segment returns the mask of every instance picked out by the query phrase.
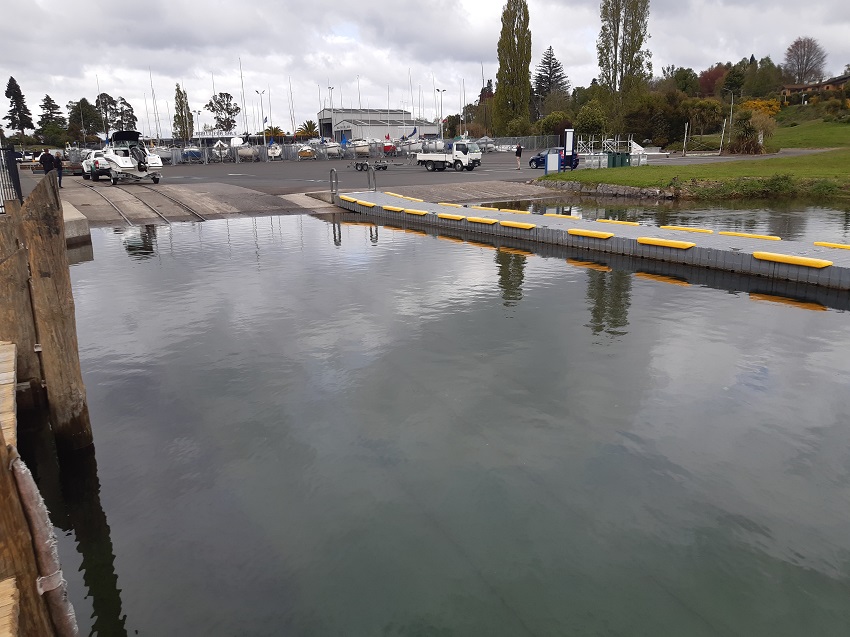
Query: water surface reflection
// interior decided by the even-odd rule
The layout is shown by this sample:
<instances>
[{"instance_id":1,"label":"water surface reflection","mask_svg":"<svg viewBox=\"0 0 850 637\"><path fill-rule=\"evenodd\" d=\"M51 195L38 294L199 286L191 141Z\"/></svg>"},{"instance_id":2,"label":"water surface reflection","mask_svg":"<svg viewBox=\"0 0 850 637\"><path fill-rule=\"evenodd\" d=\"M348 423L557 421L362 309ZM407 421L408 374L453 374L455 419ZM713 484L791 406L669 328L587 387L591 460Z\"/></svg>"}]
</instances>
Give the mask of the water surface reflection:
<instances>
[{"instance_id":1,"label":"water surface reflection","mask_svg":"<svg viewBox=\"0 0 850 637\"><path fill-rule=\"evenodd\" d=\"M634 635L843 635L850 620L850 472L848 325L846 312L764 301L748 293L769 291L734 276L712 288L695 273L656 272L646 263L513 245L501 247L396 228L290 216L174 225L149 242L156 259L128 253L120 236L97 230L93 238L95 261L72 268L83 366L98 453L99 502L110 529L100 548L120 584L120 601L97 607L86 596L86 574L74 573L72 538L64 538L63 557L80 618L126 612L125 630L142 634L455 635L579 634Z\"/></svg>"}]
</instances>

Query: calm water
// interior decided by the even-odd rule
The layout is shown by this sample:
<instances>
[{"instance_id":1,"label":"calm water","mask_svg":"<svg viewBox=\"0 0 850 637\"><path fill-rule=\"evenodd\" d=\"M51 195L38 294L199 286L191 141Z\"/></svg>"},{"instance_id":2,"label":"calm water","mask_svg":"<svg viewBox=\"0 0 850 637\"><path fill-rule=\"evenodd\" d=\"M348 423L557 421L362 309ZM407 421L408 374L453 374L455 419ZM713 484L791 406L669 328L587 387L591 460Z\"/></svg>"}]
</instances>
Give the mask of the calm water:
<instances>
[{"instance_id":1,"label":"calm water","mask_svg":"<svg viewBox=\"0 0 850 637\"><path fill-rule=\"evenodd\" d=\"M603 218L635 221L648 226L673 225L704 227L715 230L737 231L778 236L785 240L816 241L827 241L841 243L850 243L850 207L846 210L808 205L800 202L769 202L742 212L733 202L728 205L709 205L694 202L666 203L660 205L610 204L599 204L589 199L576 200L530 200L494 202L487 205L532 211L536 214L552 213L567 214L587 219Z\"/></svg>"},{"instance_id":2,"label":"calm water","mask_svg":"<svg viewBox=\"0 0 850 637\"><path fill-rule=\"evenodd\" d=\"M746 293L664 283L620 271L589 270L555 259L441 240L401 230L329 223L309 217L274 217L93 234L95 260L72 268L82 360L95 435L97 473L60 495L61 554L83 635L467 635L753 636L848 635L850 600L850 315L836 310L816 311L759 300Z\"/></svg>"}]
</instances>

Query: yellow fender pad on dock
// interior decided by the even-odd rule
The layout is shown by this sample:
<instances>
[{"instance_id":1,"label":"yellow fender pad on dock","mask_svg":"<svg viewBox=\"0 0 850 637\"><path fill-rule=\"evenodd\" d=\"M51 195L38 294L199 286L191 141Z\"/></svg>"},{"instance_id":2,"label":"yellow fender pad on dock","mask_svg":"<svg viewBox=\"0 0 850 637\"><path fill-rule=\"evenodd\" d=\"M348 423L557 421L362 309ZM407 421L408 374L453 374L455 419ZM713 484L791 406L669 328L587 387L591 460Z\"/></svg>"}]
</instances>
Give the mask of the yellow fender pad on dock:
<instances>
[{"instance_id":1,"label":"yellow fender pad on dock","mask_svg":"<svg viewBox=\"0 0 850 637\"><path fill-rule=\"evenodd\" d=\"M502 220L498 222L502 226L521 229L529 230L535 228L537 224Z\"/></svg>"},{"instance_id":2,"label":"yellow fender pad on dock","mask_svg":"<svg viewBox=\"0 0 850 637\"><path fill-rule=\"evenodd\" d=\"M407 214L422 216L427 215L429 211L414 209L404 209L404 212Z\"/></svg>"},{"instance_id":3,"label":"yellow fender pad on dock","mask_svg":"<svg viewBox=\"0 0 850 637\"><path fill-rule=\"evenodd\" d=\"M499 211L499 208L480 206L470 206L470 208L478 210L495 211Z\"/></svg>"},{"instance_id":4,"label":"yellow fender pad on dock","mask_svg":"<svg viewBox=\"0 0 850 637\"><path fill-rule=\"evenodd\" d=\"M404 198L411 201L420 202L424 202L424 200L420 198L418 198L407 196L403 196L403 198Z\"/></svg>"},{"instance_id":5,"label":"yellow fender pad on dock","mask_svg":"<svg viewBox=\"0 0 850 637\"><path fill-rule=\"evenodd\" d=\"M756 259L795 265L820 269L833 265L833 262L828 260L767 252L754 252L752 256Z\"/></svg>"},{"instance_id":6,"label":"yellow fender pad on dock","mask_svg":"<svg viewBox=\"0 0 850 637\"><path fill-rule=\"evenodd\" d=\"M504 213L521 214L530 214L530 212L526 210L508 209L499 209L499 211Z\"/></svg>"},{"instance_id":7,"label":"yellow fender pad on dock","mask_svg":"<svg viewBox=\"0 0 850 637\"><path fill-rule=\"evenodd\" d=\"M344 201L355 203L357 202L357 199L346 195L340 195L339 198Z\"/></svg>"},{"instance_id":8,"label":"yellow fender pad on dock","mask_svg":"<svg viewBox=\"0 0 850 637\"><path fill-rule=\"evenodd\" d=\"M445 213L438 213L437 216L439 218L459 221L465 219L466 217L462 215L453 214Z\"/></svg>"},{"instance_id":9,"label":"yellow fender pad on dock","mask_svg":"<svg viewBox=\"0 0 850 637\"><path fill-rule=\"evenodd\" d=\"M712 234L714 230L701 228L670 225L660 226L660 229L678 231L697 233Z\"/></svg>"},{"instance_id":10,"label":"yellow fender pad on dock","mask_svg":"<svg viewBox=\"0 0 850 637\"><path fill-rule=\"evenodd\" d=\"M438 205L452 207L459 208L464 207L460 204L444 202L439 202Z\"/></svg>"},{"instance_id":11,"label":"yellow fender pad on dock","mask_svg":"<svg viewBox=\"0 0 850 637\"><path fill-rule=\"evenodd\" d=\"M572 220L577 219L577 217L573 217L572 215L567 215L555 213L544 213L543 216L547 217L551 217L562 218Z\"/></svg>"},{"instance_id":12,"label":"yellow fender pad on dock","mask_svg":"<svg viewBox=\"0 0 850 637\"><path fill-rule=\"evenodd\" d=\"M614 233L574 228L571 228L566 231L571 235L592 238L604 239L608 239L614 236Z\"/></svg>"},{"instance_id":13,"label":"yellow fender pad on dock","mask_svg":"<svg viewBox=\"0 0 850 637\"><path fill-rule=\"evenodd\" d=\"M376 204L362 200L356 200L356 203L365 207L374 207Z\"/></svg>"},{"instance_id":14,"label":"yellow fender pad on dock","mask_svg":"<svg viewBox=\"0 0 850 637\"><path fill-rule=\"evenodd\" d=\"M384 194L391 196L402 198L404 198L404 196L393 192L385 191L384 190Z\"/></svg>"},{"instance_id":15,"label":"yellow fender pad on dock","mask_svg":"<svg viewBox=\"0 0 850 637\"><path fill-rule=\"evenodd\" d=\"M728 236L733 236L747 238L761 239L763 240L780 241L782 237L771 235L764 235L748 233L737 232L729 231L719 231L718 234Z\"/></svg>"},{"instance_id":16,"label":"yellow fender pad on dock","mask_svg":"<svg viewBox=\"0 0 850 637\"><path fill-rule=\"evenodd\" d=\"M490 225L496 224L499 220L494 219L478 217L467 217L467 222L474 223Z\"/></svg>"},{"instance_id":17,"label":"yellow fender pad on dock","mask_svg":"<svg viewBox=\"0 0 850 637\"><path fill-rule=\"evenodd\" d=\"M831 248L840 249L845 249L850 250L850 244L844 244L828 242L821 242L817 241L813 243L816 246Z\"/></svg>"},{"instance_id":18,"label":"yellow fender pad on dock","mask_svg":"<svg viewBox=\"0 0 850 637\"><path fill-rule=\"evenodd\" d=\"M638 237L637 241L641 244L658 246L663 247L668 247L678 249L688 249L693 247L697 244L691 242L662 239L663 238L647 237Z\"/></svg>"},{"instance_id":19,"label":"yellow fender pad on dock","mask_svg":"<svg viewBox=\"0 0 850 637\"><path fill-rule=\"evenodd\" d=\"M400 207L384 205L383 208L385 211L396 212L403 212L404 208Z\"/></svg>"},{"instance_id":20,"label":"yellow fender pad on dock","mask_svg":"<svg viewBox=\"0 0 850 637\"><path fill-rule=\"evenodd\" d=\"M596 219L597 223L598 222L623 225L636 226L641 225L637 222L633 222L609 219Z\"/></svg>"}]
</instances>

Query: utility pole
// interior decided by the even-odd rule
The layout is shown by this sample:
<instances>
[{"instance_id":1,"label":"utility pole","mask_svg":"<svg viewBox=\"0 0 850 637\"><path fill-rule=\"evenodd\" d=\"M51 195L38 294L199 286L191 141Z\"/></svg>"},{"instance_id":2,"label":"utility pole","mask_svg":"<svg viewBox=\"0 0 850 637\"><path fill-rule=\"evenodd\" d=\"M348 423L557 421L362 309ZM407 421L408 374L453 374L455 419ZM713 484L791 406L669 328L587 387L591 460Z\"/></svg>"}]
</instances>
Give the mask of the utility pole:
<instances>
[{"instance_id":1,"label":"utility pole","mask_svg":"<svg viewBox=\"0 0 850 637\"><path fill-rule=\"evenodd\" d=\"M331 137L333 141L335 141L334 122L334 111L333 92L334 88L332 85L328 87L330 99L331 117Z\"/></svg>"}]
</instances>

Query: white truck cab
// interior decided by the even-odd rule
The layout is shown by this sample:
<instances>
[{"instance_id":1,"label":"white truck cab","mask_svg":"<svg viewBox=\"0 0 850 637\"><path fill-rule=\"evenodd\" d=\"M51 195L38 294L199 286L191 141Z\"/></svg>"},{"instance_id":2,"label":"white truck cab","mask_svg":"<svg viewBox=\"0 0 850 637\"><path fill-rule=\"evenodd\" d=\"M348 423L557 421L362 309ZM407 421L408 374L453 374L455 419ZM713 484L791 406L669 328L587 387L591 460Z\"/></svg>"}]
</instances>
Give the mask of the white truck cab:
<instances>
[{"instance_id":1,"label":"white truck cab","mask_svg":"<svg viewBox=\"0 0 850 637\"><path fill-rule=\"evenodd\" d=\"M471 172L477 166L481 165L482 152L477 143L466 140L457 140L446 145L446 152L432 153L417 153L416 160L418 165L424 165L427 171L444 171L448 166L459 172L465 169Z\"/></svg>"}]
</instances>

